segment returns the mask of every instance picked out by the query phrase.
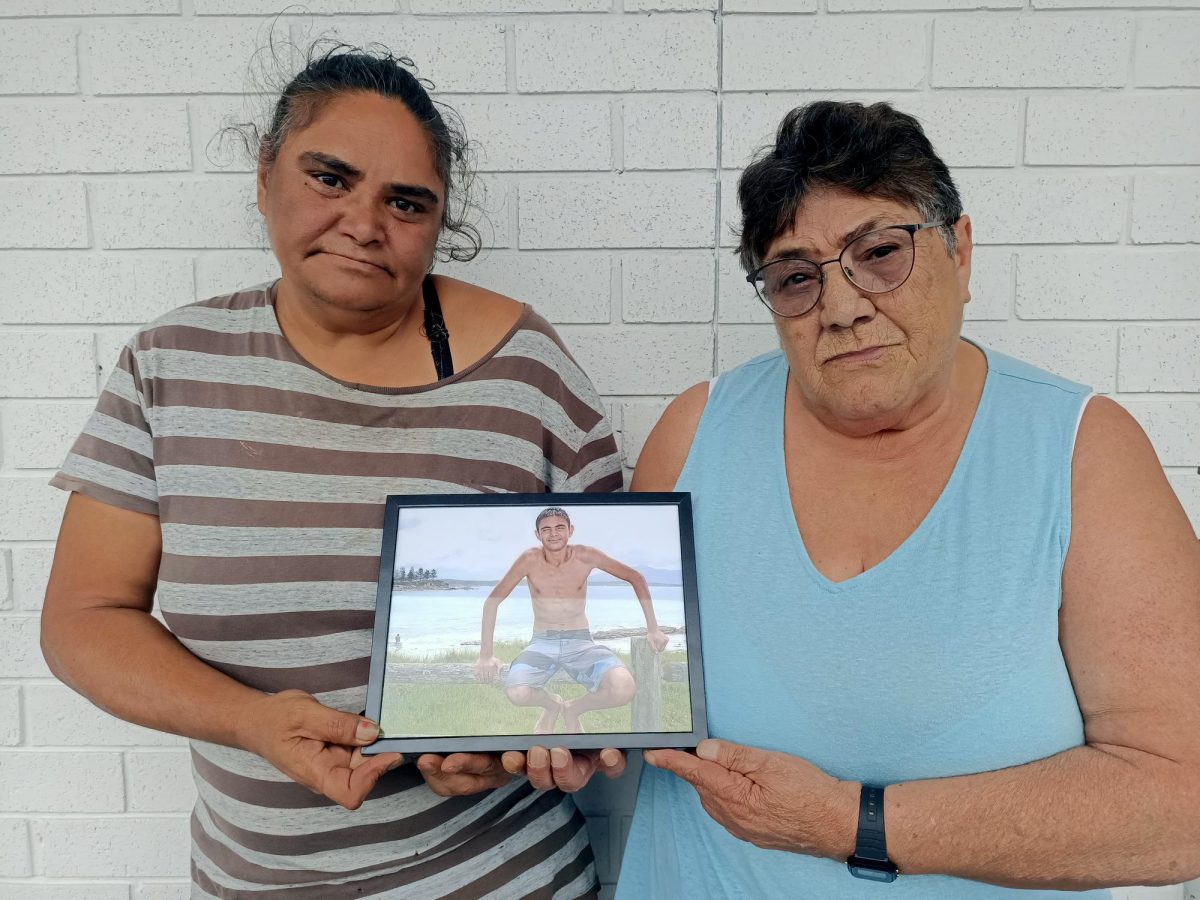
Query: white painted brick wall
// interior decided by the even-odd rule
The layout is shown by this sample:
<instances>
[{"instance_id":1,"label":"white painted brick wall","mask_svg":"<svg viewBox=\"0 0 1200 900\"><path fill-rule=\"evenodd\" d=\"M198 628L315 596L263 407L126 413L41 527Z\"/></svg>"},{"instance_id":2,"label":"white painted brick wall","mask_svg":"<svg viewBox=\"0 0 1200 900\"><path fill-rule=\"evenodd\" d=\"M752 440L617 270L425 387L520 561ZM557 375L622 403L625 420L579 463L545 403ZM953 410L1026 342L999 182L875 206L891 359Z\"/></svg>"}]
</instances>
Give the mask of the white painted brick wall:
<instances>
[{"instance_id":1,"label":"white painted brick wall","mask_svg":"<svg viewBox=\"0 0 1200 900\"><path fill-rule=\"evenodd\" d=\"M14 173L183 171L191 168L191 156L186 123L186 102L180 99L136 101L57 98L44 100L0 102L0 146L7 148L6 170Z\"/></svg>"},{"instance_id":2,"label":"white painted brick wall","mask_svg":"<svg viewBox=\"0 0 1200 900\"><path fill-rule=\"evenodd\" d=\"M1200 330L1200 326L1163 325L1131 326L1120 328L1120 391L1172 392L1200 392Z\"/></svg>"},{"instance_id":3,"label":"white painted brick wall","mask_svg":"<svg viewBox=\"0 0 1200 900\"><path fill-rule=\"evenodd\" d=\"M34 749L27 748L0 752L0 795L5 797L6 809L17 812L40 813L54 812L71 813L102 812L122 812L125 805L124 779L122 773L122 756L119 752L73 751Z\"/></svg>"},{"instance_id":4,"label":"white painted brick wall","mask_svg":"<svg viewBox=\"0 0 1200 900\"><path fill-rule=\"evenodd\" d=\"M129 884L106 882L93 882L73 880L57 884L42 882L22 882L15 889L21 892L12 894L13 900L62 900L129 900ZM9 897L4 892L6 885L0 881L0 899Z\"/></svg>"},{"instance_id":5,"label":"white painted brick wall","mask_svg":"<svg viewBox=\"0 0 1200 900\"><path fill-rule=\"evenodd\" d=\"M1134 82L1138 87L1200 86L1200 24L1194 17L1173 15L1143 18L1139 23L1135 47Z\"/></svg>"},{"instance_id":6,"label":"white painted brick wall","mask_svg":"<svg viewBox=\"0 0 1200 900\"><path fill-rule=\"evenodd\" d=\"M0 180L0 205L6 212L0 220L0 248L57 248L86 247L90 244L84 184L80 181L11 179ZM45 214L47 210L54 210L52 217Z\"/></svg>"},{"instance_id":7,"label":"white painted brick wall","mask_svg":"<svg viewBox=\"0 0 1200 900\"><path fill-rule=\"evenodd\" d=\"M728 91L818 89L916 89L925 79L929 29L924 18L903 18L774 16L770 17L730 16L724 22L723 86ZM860 52L870 46L870 53Z\"/></svg>"},{"instance_id":8,"label":"white painted brick wall","mask_svg":"<svg viewBox=\"0 0 1200 900\"><path fill-rule=\"evenodd\" d=\"M610 169L612 160L612 107L608 98L549 96L465 98L455 104L472 140L478 143L478 164L481 169L495 171L534 170L575 170L594 171Z\"/></svg>"},{"instance_id":9,"label":"white painted brick wall","mask_svg":"<svg viewBox=\"0 0 1200 900\"><path fill-rule=\"evenodd\" d=\"M1131 231L1132 240L1136 243L1200 243L1200 176L1191 170L1183 172L1153 173L1135 176Z\"/></svg>"},{"instance_id":10,"label":"white painted brick wall","mask_svg":"<svg viewBox=\"0 0 1200 900\"><path fill-rule=\"evenodd\" d=\"M16 746L21 743L22 735L20 707L20 688L18 684L0 685L0 746Z\"/></svg>"},{"instance_id":11,"label":"white painted brick wall","mask_svg":"<svg viewBox=\"0 0 1200 900\"><path fill-rule=\"evenodd\" d=\"M1197 313L1196 276L1200 268L1200 253L1188 250L1169 250L1134 253L1118 256L1105 249L1065 250L1023 252L1019 258L1016 283L1016 313L1022 319L1185 319Z\"/></svg>"},{"instance_id":12,"label":"white painted brick wall","mask_svg":"<svg viewBox=\"0 0 1200 900\"><path fill-rule=\"evenodd\" d=\"M10 557L12 551L5 549L0 551L0 610L8 610L13 608L12 583Z\"/></svg>"},{"instance_id":13,"label":"white painted brick wall","mask_svg":"<svg viewBox=\"0 0 1200 900\"><path fill-rule=\"evenodd\" d=\"M91 333L75 330L37 331L25 330L0 332L0 384L4 385L4 394L9 397L80 397L95 396L93 373L95 362Z\"/></svg>"},{"instance_id":14,"label":"white painted brick wall","mask_svg":"<svg viewBox=\"0 0 1200 900\"><path fill-rule=\"evenodd\" d=\"M1 407L3 414L3 427L0 431L2 443L2 457L6 466L16 469L44 469L46 459L63 458L78 435L95 405L92 401L55 401L39 400L17 401L4 401Z\"/></svg>"},{"instance_id":15,"label":"white painted brick wall","mask_svg":"<svg viewBox=\"0 0 1200 900\"><path fill-rule=\"evenodd\" d=\"M31 252L0 255L0 283L7 287L0 297L0 321L10 324L30 324L123 323L139 325L191 299L194 293L192 260L188 256L102 255L86 252L72 253Z\"/></svg>"},{"instance_id":16,"label":"white painted brick wall","mask_svg":"<svg viewBox=\"0 0 1200 900\"><path fill-rule=\"evenodd\" d=\"M713 94L687 95L629 95L623 102L624 140L624 166L628 169L711 169L715 166L717 150L716 128L717 120L717 103Z\"/></svg>"},{"instance_id":17,"label":"white painted brick wall","mask_svg":"<svg viewBox=\"0 0 1200 900\"><path fill-rule=\"evenodd\" d=\"M936 87L1119 87L1126 82L1133 23L1129 18L1089 13L1067 16L1033 16L1017 14L956 17L947 16L936 20L932 80Z\"/></svg>"},{"instance_id":18,"label":"white painted brick wall","mask_svg":"<svg viewBox=\"0 0 1200 900\"><path fill-rule=\"evenodd\" d=\"M94 209L98 242L106 249L178 248L244 248L260 246L264 235L254 204L254 181L238 175L205 178L136 180L124 178L95 183Z\"/></svg>"},{"instance_id":19,"label":"white painted brick wall","mask_svg":"<svg viewBox=\"0 0 1200 900\"><path fill-rule=\"evenodd\" d=\"M468 263L449 263L440 269L447 274L529 302L543 315L557 323L608 323L611 317L613 260L606 254L583 252L521 252L491 251Z\"/></svg>"},{"instance_id":20,"label":"white painted brick wall","mask_svg":"<svg viewBox=\"0 0 1200 900\"><path fill-rule=\"evenodd\" d=\"M790 108L817 99L888 100L920 118L960 184L978 241L966 333L1114 395L1143 423L1189 516L1200 520L1200 0L521 0L309 0L274 24L276 37L302 44L317 35L383 43L411 56L463 118L479 148L488 253L475 262L441 269L530 302L555 324L605 396L629 468L672 394L775 345L773 326L733 257L736 176ZM263 83L255 51L264 46L279 0L0 0L0 36L8 56L0 75L0 568L0 896L36 900L182 900L188 896L186 812L195 793L184 741L115 720L50 678L37 650L37 623L64 497L45 485L134 327L174 306L272 278L278 273L253 206L252 165L218 130L260 110L262 99L241 96ZM595 785L583 796L604 882L613 882L631 810L632 779ZM1115 900L1184 900L1183 888L1120 889Z\"/></svg>"},{"instance_id":21,"label":"white painted brick wall","mask_svg":"<svg viewBox=\"0 0 1200 900\"><path fill-rule=\"evenodd\" d=\"M563 20L522 22L516 26L516 75L518 90L532 92L623 91L672 91L714 89L717 83L716 26L711 15L663 15L655 16L631 15L619 17L605 16Z\"/></svg>"},{"instance_id":22,"label":"white painted brick wall","mask_svg":"<svg viewBox=\"0 0 1200 900\"><path fill-rule=\"evenodd\" d=\"M128 793L128 809L132 812L190 812L196 796L196 788L193 780L190 753L184 750L165 750L161 751L138 751L125 754L125 768Z\"/></svg>"},{"instance_id":23,"label":"white painted brick wall","mask_svg":"<svg viewBox=\"0 0 1200 900\"><path fill-rule=\"evenodd\" d=\"M1200 91L1172 91L1153 92L1149 97L1138 94L1083 94L1036 96L1029 99L1026 133L1025 164L1032 165L1194 165L1200 162Z\"/></svg>"},{"instance_id":24,"label":"white painted brick wall","mask_svg":"<svg viewBox=\"0 0 1200 900\"><path fill-rule=\"evenodd\" d=\"M15 545L10 549L13 607L18 610L33 611L41 609L53 557L53 546L39 546L29 543Z\"/></svg>"},{"instance_id":25,"label":"white painted brick wall","mask_svg":"<svg viewBox=\"0 0 1200 900\"><path fill-rule=\"evenodd\" d=\"M31 839L35 857L40 860L42 873L49 877L146 876L167 876L179 873L178 859L187 857L190 845L187 817L183 816L159 816L151 817L130 815L80 818L30 819Z\"/></svg>"},{"instance_id":26,"label":"white painted brick wall","mask_svg":"<svg viewBox=\"0 0 1200 900\"><path fill-rule=\"evenodd\" d=\"M711 244L716 191L711 176L672 173L673 177L616 176L558 177L548 176L521 182L519 206L519 239L521 249L575 248L700 247Z\"/></svg>"}]
</instances>

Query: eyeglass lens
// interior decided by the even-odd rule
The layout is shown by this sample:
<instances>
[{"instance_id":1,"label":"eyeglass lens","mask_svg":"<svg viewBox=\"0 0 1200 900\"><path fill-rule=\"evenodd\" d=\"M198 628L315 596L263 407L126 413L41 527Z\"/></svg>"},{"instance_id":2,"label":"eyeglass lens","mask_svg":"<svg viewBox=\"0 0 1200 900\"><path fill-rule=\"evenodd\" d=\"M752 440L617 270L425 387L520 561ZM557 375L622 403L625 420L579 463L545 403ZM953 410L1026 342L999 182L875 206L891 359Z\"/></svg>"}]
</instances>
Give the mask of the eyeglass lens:
<instances>
[{"instance_id":1,"label":"eyeglass lens","mask_svg":"<svg viewBox=\"0 0 1200 900\"><path fill-rule=\"evenodd\" d=\"M847 245L839 259L847 278L857 287L872 293L882 293L895 289L906 280L913 266L914 246L912 233L903 228L885 228L864 235ZM817 303L822 289L821 269L816 263L805 260L790 260L784 259L770 264L761 271L761 290L772 308L783 315L804 313Z\"/></svg>"}]
</instances>

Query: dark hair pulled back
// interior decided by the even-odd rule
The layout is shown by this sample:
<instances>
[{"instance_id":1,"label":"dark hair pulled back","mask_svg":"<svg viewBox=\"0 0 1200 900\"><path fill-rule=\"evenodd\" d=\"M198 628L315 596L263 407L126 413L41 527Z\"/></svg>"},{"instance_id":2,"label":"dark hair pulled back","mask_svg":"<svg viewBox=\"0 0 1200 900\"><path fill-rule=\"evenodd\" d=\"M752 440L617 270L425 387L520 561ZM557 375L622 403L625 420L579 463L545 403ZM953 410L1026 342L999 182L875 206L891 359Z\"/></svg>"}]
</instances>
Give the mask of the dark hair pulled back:
<instances>
[{"instance_id":1,"label":"dark hair pulled back","mask_svg":"<svg viewBox=\"0 0 1200 900\"><path fill-rule=\"evenodd\" d=\"M364 92L399 101L413 114L427 134L436 172L442 180L446 194L437 251L442 258L463 261L476 257L483 246L479 231L469 219L474 209L472 198L475 176L464 126L454 109L431 99L432 83L417 77L414 62L375 43L362 47L336 41L318 40L307 49L303 68L287 82L273 105L265 130L252 125L234 126L247 148L255 155L257 165L271 167L289 134L310 125L328 102L350 93ZM272 45L272 58L279 60Z\"/></svg>"}]
</instances>

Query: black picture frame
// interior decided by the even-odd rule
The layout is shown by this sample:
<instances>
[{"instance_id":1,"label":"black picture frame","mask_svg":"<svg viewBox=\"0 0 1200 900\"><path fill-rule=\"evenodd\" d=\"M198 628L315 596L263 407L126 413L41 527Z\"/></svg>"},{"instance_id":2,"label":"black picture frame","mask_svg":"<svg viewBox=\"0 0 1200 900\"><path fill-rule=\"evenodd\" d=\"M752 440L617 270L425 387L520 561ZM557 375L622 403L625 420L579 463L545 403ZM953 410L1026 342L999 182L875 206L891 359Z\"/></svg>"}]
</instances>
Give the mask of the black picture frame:
<instances>
[{"instance_id":1,"label":"black picture frame","mask_svg":"<svg viewBox=\"0 0 1200 900\"><path fill-rule=\"evenodd\" d=\"M381 738L362 751L368 755L393 751L402 753L525 750L536 745L581 749L692 748L707 736L707 728L690 494L683 492L621 494L499 494L391 495L386 501L367 698L366 716L381 724ZM537 514L549 506L566 509L574 527L584 509L604 510L604 522L626 522L635 530L639 522L658 522L667 534L661 553L670 558L670 547L678 547L678 570L662 570L655 578L670 579L678 575L678 593L664 581L658 591L669 589L672 614L677 616L682 603L682 626L670 638L677 646L661 654L654 652L646 636L617 634L609 643L629 637L629 664L622 661L638 688L630 702L630 730L591 730L584 718L595 716L589 711L575 718L589 728L585 733L533 733L537 707L526 707L519 711L531 713L529 732L492 733L487 728L469 728L489 733L457 733L464 728L434 721L441 707L429 700L441 695L420 693L412 678L428 679L433 670L434 686L447 691L447 696L466 698L476 708L491 702L486 693L497 685L478 682L474 662L439 662L455 652L439 650L434 658L404 652L396 645L408 621L428 617L429 600L409 606L402 601L404 593L414 593L414 601L420 601L419 592L445 594L445 610L470 610L470 603L478 600L481 618L485 600L478 599L485 582L437 578L437 570L416 569L416 587L399 588L398 576L409 582L416 561L402 558L408 546L429 546L434 533L463 555L482 545L479 530L482 517L488 516L497 523L486 528L502 529L504 521L510 523L503 540L507 542L513 520L525 511L530 528L524 535L525 546L537 544L534 525ZM512 719L508 711L517 709L510 698L509 686L499 685L496 715ZM569 672L557 671L551 682L575 689ZM678 688L663 686L667 682L686 684L686 701L680 700ZM431 534L402 537L402 531L425 527ZM632 615L645 615L639 600L632 596ZM444 703L461 717L464 703ZM662 661L663 657L678 658L682 643L684 663ZM616 632L599 630L594 637L598 642ZM462 640L463 648L482 643L478 640ZM580 534L570 540L577 545L587 543ZM664 633L676 623L659 621ZM471 694L451 685L472 685ZM473 713L481 723L490 713ZM566 728L565 716L556 720L556 725ZM422 513L432 525L419 525ZM457 612L458 621L465 621L466 612ZM602 585L620 588L616 580ZM672 727L663 727L664 719L671 719ZM593 579L589 577L586 590L594 587ZM461 598L453 597L454 590L463 591ZM533 599L527 599L530 609L531 622ZM400 661L411 655L418 661ZM512 726L495 726L507 732ZM508 641L509 652L517 642ZM524 578L517 585L528 587ZM470 655L469 648L457 655ZM673 520L678 527L667 526Z\"/></svg>"}]
</instances>

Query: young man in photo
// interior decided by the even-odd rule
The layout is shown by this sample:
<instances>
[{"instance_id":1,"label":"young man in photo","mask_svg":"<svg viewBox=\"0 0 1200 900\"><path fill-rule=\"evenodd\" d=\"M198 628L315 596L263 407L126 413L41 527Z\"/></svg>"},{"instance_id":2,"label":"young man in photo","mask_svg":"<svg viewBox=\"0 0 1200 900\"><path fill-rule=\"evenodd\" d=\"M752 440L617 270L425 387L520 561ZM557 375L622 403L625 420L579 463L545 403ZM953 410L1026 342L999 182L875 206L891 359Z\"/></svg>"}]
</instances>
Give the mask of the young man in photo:
<instances>
[{"instance_id":1,"label":"young man in photo","mask_svg":"<svg viewBox=\"0 0 1200 900\"><path fill-rule=\"evenodd\" d=\"M658 627L647 582L637 570L590 546L569 543L574 530L566 511L556 506L543 509L535 520L535 535L541 545L523 551L484 602L480 652L476 670L479 681L491 681L504 663L493 655L493 640L498 607L524 578L528 581L534 615L533 639L513 662L504 681L506 695L514 705L541 707L544 711L535 724L534 734L553 733L559 715L563 716L565 733L583 733L580 716L592 710L623 706L632 700L637 686L631 674L614 651L593 641L586 612L587 581L596 568L630 584L644 612L650 644L657 653L664 649L669 638ZM546 690L545 686L560 668L589 692L569 702Z\"/></svg>"}]
</instances>

